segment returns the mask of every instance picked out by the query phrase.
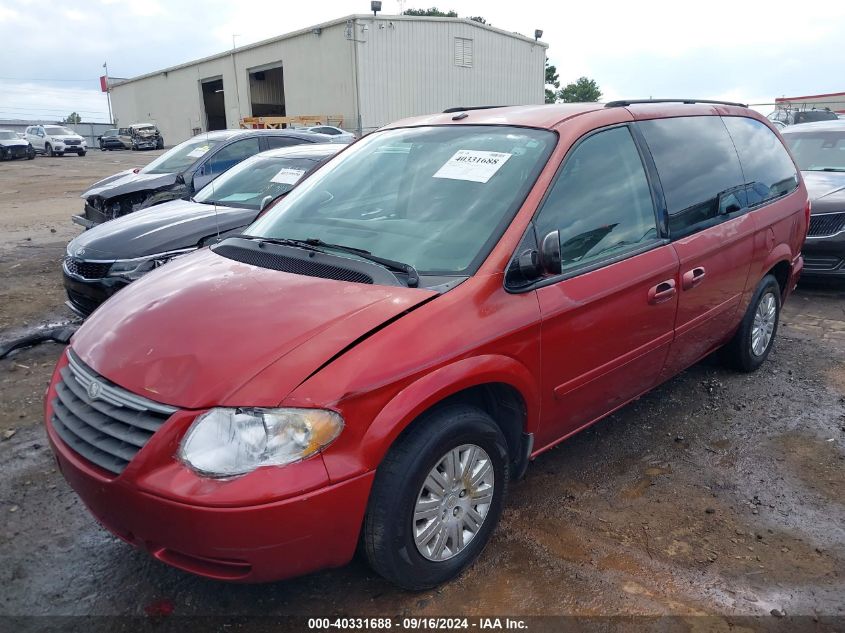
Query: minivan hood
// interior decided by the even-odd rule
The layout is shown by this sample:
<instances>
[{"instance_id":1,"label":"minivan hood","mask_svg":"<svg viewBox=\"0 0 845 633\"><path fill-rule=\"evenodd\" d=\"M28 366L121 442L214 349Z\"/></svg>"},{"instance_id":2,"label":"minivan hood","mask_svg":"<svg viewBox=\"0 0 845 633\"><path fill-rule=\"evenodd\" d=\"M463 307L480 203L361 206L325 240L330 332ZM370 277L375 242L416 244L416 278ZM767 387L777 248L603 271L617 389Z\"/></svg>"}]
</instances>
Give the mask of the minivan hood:
<instances>
[{"instance_id":1,"label":"minivan hood","mask_svg":"<svg viewBox=\"0 0 845 633\"><path fill-rule=\"evenodd\" d=\"M107 200L124 194L147 190L153 190L176 184L177 174L173 173L161 174L154 174L136 173L131 169L106 178L95 183L80 196L86 199L92 196L99 196Z\"/></svg>"},{"instance_id":2,"label":"minivan hood","mask_svg":"<svg viewBox=\"0 0 845 633\"><path fill-rule=\"evenodd\" d=\"M806 184L811 202L832 196L845 198L845 172L802 171L802 175Z\"/></svg>"},{"instance_id":3,"label":"minivan hood","mask_svg":"<svg viewBox=\"0 0 845 633\"><path fill-rule=\"evenodd\" d=\"M201 240L218 232L222 233L250 224L258 214L256 210L218 206L182 200L174 200L129 214L98 225L76 237L68 247L68 254L91 260L132 259L197 246ZM84 254L77 255L80 249L84 249Z\"/></svg>"},{"instance_id":4,"label":"minivan hood","mask_svg":"<svg viewBox=\"0 0 845 633\"><path fill-rule=\"evenodd\" d=\"M85 363L107 379L132 392L165 404L192 409L219 406L277 406L295 387L354 342L385 323L437 295L431 290L354 283L309 277L256 267L224 258L205 248L198 252L170 262L113 296L85 322L70 341L73 349ZM248 402L238 392L249 383Z\"/></svg>"}]
</instances>

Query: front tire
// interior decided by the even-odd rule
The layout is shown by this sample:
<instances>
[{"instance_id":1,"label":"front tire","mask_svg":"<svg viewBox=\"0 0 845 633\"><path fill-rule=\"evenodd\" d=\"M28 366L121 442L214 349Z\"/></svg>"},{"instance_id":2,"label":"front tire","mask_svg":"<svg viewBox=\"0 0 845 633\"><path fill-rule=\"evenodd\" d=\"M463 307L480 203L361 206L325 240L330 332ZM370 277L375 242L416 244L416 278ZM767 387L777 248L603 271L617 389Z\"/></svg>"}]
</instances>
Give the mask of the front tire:
<instances>
[{"instance_id":1,"label":"front tire","mask_svg":"<svg viewBox=\"0 0 845 633\"><path fill-rule=\"evenodd\" d=\"M408 590L421 590L433 587L457 576L477 558L490 538L501 515L509 478L507 443L496 423L481 409L463 405L454 405L435 410L419 419L411 430L392 447L377 471L363 527L363 547L371 567L388 580Z\"/></svg>"},{"instance_id":2,"label":"front tire","mask_svg":"<svg viewBox=\"0 0 845 633\"><path fill-rule=\"evenodd\" d=\"M79 151L78 154L78 156L82 157L86 155L86 151Z\"/></svg>"},{"instance_id":3,"label":"front tire","mask_svg":"<svg viewBox=\"0 0 845 633\"><path fill-rule=\"evenodd\" d=\"M56 155L53 149L51 144L47 143L45 147L45 152L48 156L52 157Z\"/></svg>"},{"instance_id":4,"label":"front tire","mask_svg":"<svg viewBox=\"0 0 845 633\"><path fill-rule=\"evenodd\" d=\"M748 373L757 370L767 358L771 350L777 331L781 307L781 290L777 280L773 275L766 275L759 284L751 300L737 332L724 349L725 358L732 367L739 371Z\"/></svg>"}]
</instances>

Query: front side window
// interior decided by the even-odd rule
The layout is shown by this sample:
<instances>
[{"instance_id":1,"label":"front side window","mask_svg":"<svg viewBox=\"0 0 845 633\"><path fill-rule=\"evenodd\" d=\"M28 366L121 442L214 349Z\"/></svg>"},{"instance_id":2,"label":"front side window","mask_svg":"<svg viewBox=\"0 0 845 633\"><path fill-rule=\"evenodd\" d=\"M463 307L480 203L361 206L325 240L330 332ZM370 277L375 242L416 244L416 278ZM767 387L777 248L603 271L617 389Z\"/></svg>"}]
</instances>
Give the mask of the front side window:
<instances>
[{"instance_id":1,"label":"front side window","mask_svg":"<svg viewBox=\"0 0 845 633\"><path fill-rule=\"evenodd\" d=\"M553 230L559 231L562 267L564 273L640 247L658 237L654 208L648 181L637 149L628 127L619 127L594 134L579 144L566 159L564 166L536 219L536 229L540 239Z\"/></svg>"},{"instance_id":2,"label":"front side window","mask_svg":"<svg viewBox=\"0 0 845 633\"><path fill-rule=\"evenodd\" d=\"M306 180L244 233L256 236L301 239L313 238L362 249L378 256L411 264L422 274L472 274L510 222L547 161L556 141L556 134L547 130L494 126L451 125L395 129L372 133L337 156Z\"/></svg>"},{"instance_id":3,"label":"front side window","mask_svg":"<svg viewBox=\"0 0 845 633\"><path fill-rule=\"evenodd\" d=\"M845 130L839 131L804 129L796 127L784 134L784 138L792 153L801 171L845 171Z\"/></svg>"},{"instance_id":4,"label":"front side window","mask_svg":"<svg viewBox=\"0 0 845 633\"><path fill-rule=\"evenodd\" d=\"M717 116L696 116L648 120L637 123L653 156L668 207L670 237L676 239L716 224L724 218L723 214L738 211L745 206L743 187L744 179L734 144L721 118Z\"/></svg>"},{"instance_id":5,"label":"front side window","mask_svg":"<svg viewBox=\"0 0 845 633\"><path fill-rule=\"evenodd\" d=\"M205 165L205 174L218 174L222 173L243 160L258 153L259 151L259 139L255 137L247 139L234 142L222 148L215 154L211 157Z\"/></svg>"},{"instance_id":6,"label":"front side window","mask_svg":"<svg viewBox=\"0 0 845 633\"><path fill-rule=\"evenodd\" d=\"M795 166L779 139L766 125L759 121L745 117L722 117L724 122L732 138L740 160L744 177L748 206L751 207L784 195L794 190L798 185L798 178Z\"/></svg>"}]
</instances>

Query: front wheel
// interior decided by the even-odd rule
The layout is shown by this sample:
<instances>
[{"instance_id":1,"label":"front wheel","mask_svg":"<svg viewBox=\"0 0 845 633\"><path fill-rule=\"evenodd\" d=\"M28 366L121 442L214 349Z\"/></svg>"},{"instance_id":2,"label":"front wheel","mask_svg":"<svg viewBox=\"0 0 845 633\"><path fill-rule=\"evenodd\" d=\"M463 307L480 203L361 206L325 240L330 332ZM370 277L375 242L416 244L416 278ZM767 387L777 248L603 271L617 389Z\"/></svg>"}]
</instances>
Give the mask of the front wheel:
<instances>
[{"instance_id":1,"label":"front wheel","mask_svg":"<svg viewBox=\"0 0 845 633\"><path fill-rule=\"evenodd\" d=\"M767 274L759 284L751 300L737 332L724 350L726 361L736 369L743 372L752 372L759 368L769 355L777 332L781 305L781 289L775 277Z\"/></svg>"},{"instance_id":2,"label":"front wheel","mask_svg":"<svg viewBox=\"0 0 845 633\"><path fill-rule=\"evenodd\" d=\"M430 588L455 577L476 559L488 541L500 518L509 480L507 443L496 423L484 412L474 407L455 405L431 412L417 421L412 429L393 446L376 473L363 528L363 545L370 565L382 576L405 589L418 590Z\"/></svg>"},{"instance_id":3,"label":"front wheel","mask_svg":"<svg viewBox=\"0 0 845 633\"><path fill-rule=\"evenodd\" d=\"M45 147L45 152L48 156L52 157L56 155L51 145L48 142Z\"/></svg>"},{"instance_id":4,"label":"front wheel","mask_svg":"<svg viewBox=\"0 0 845 633\"><path fill-rule=\"evenodd\" d=\"M81 157L86 155L86 151L79 151L77 155Z\"/></svg>"}]
</instances>

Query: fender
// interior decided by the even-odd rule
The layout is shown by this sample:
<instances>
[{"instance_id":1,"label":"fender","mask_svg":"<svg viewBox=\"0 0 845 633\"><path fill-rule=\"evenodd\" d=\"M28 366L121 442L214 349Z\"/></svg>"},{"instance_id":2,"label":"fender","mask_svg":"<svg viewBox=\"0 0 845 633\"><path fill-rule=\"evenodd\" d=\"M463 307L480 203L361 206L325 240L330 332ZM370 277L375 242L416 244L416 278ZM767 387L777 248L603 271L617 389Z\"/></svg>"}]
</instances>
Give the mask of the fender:
<instances>
[{"instance_id":1,"label":"fender","mask_svg":"<svg viewBox=\"0 0 845 633\"><path fill-rule=\"evenodd\" d=\"M524 432L534 432L539 421L539 408L540 396L537 381L525 365L510 357L498 355L482 355L459 360L428 373L398 392L379 413L368 428L360 444L361 459L366 470L375 469L380 463L390 447L405 428L422 413L447 397L468 388L488 383L504 383L516 389L524 400L527 414ZM329 469L333 480L337 476Z\"/></svg>"},{"instance_id":2,"label":"fender","mask_svg":"<svg viewBox=\"0 0 845 633\"><path fill-rule=\"evenodd\" d=\"M785 262L790 265L790 271L792 271L793 265L793 255L792 250L788 244L784 243L780 243L770 249L763 261L763 265L756 271L750 271L747 284L738 313L743 316L750 302L752 296L763 276L777 264L781 262Z\"/></svg>"}]
</instances>

